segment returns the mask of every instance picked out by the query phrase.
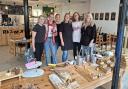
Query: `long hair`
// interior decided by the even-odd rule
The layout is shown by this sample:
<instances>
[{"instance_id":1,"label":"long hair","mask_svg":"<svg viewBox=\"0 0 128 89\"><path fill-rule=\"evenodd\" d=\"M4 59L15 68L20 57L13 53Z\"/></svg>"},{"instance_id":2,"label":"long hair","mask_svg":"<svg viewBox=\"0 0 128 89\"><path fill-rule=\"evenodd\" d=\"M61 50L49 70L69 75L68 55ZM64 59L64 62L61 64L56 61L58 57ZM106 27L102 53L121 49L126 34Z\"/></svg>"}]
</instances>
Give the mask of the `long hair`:
<instances>
[{"instance_id":1,"label":"long hair","mask_svg":"<svg viewBox=\"0 0 128 89\"><path fill-rule=\"evenodd\" d=\"M76 21L75 18L75 14L78 14L79 17L78 18L79 22L80 20L80 14L78 12L74 12L72 19L73 22Z\"/></svg>"},{"instance_id":2,"label":"long hair","mask_svg":"<svg viewBox=\"0 0 128 89\"><path fill-rule=\"evenodd\" d=\"M87 18L90 18L89 25L93 26L94 25L93 21L93 17L91 13L87 13L85 16L83 24L84 27L88 22L87 23Z\"/></svg>"},{"instance_id":3,"label":"long hair","mask_svg":"<svg viewBox=\"0 0 128 89\"><path fill-rule=\"evenodd\" d=\"M70 14L68 13L67 12L64 16L64 21L62 22L65 22L65 19L68 14L69 16L69 23L71 23L70 18Z\"/></svg>"}]
</instances>

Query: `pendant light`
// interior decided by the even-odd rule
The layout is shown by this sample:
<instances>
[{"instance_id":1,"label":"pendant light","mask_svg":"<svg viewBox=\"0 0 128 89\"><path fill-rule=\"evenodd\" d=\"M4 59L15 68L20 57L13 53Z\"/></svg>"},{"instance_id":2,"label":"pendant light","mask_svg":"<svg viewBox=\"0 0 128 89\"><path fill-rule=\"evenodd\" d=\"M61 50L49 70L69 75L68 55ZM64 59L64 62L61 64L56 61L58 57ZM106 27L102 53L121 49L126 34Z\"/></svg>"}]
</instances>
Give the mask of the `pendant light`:
<instances>
[{"instance_id":1,"label":"pendant light","mask_svg":"<svg viewBox=\"0 0 128 89\"><path fill-rule=\"evenodd\" d=\"M8 10L7 0L6 0L6 4L5 9Z\"/></svg>"},{"instance_id":2,"label":"pendant light","mask_svg":"<svg viewBox=\"0 0 128 89\"><path fill-rule=\"evenodd\" d=\"M8 10L8 6L6 4L5 9Z\"/></svg>"}]
</instances>

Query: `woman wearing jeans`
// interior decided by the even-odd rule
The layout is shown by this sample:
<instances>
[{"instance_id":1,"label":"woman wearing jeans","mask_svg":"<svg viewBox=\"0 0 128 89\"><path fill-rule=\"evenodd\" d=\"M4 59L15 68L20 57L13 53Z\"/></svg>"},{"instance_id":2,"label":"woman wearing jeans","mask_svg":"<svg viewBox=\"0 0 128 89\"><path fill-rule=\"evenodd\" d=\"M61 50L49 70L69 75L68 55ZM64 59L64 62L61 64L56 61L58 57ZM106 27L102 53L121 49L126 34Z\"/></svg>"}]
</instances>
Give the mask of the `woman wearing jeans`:
<instances>
[{"instance_id":1,"label":"woman wearing jeans","mask_svg":"<svg viewBox=\"0 0 128 89\"><path fill-rule=\"evenodd\" d=\"M46 64L47 66L49 62L50 63L51 63L51 59L52 60L52 64L56 64L57 63L56 50L56 45L55 38L57 35L57 29L56 25L54 21L54 15L52 14L51 13L48 17L48 19L46 23L46 35L44 47L45 49ZM51 53L51 57L50 55ZM52 55L52 59L51 58Z\"/></svg>"},{"instance_id":2,"label":"woman wearing jeans","mask_svg":"<svg viewBox=\"0 0 128 89\"><path fill-rule=\"evenodd\" d=\"M61 24L60 32L59 33L61 41L62 51L63 51L62 58L62 62L63 62L67 61L68 57L68 50L72 50L73 46L72 35L73 29L72 28L72 24L70 22L70 17L69 13L66 13L64 17L64 20Z\"/></svg>"},{"instance_id":3,"label":"woman wearing jeans","mask_svg":"<svg viewBox=\"0 0 128 89\"><path fill-rule=\"evenodd\" d=\"M86 15L83 25L81 29L81 41L80 42L82 46L82 55L83 57L85 53L86 56L88 60L93 53L93 50L96 38L96 25L92 23L92 21L93 19L91 14L90 13Z\"/></svg>"}]
</instances>

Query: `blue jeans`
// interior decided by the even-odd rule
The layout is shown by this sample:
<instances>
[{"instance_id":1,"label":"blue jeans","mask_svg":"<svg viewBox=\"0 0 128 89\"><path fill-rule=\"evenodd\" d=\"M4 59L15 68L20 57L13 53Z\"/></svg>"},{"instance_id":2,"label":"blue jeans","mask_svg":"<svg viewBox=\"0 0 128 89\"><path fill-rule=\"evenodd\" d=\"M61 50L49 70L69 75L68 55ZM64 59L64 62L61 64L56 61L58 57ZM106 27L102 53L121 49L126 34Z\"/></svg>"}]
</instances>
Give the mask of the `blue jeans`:
<instances>
[{"instance_id":1,"label":"blue jeans","mask_svg":"<svg viewBox=\"0 0 128 89\"><path fill-rule=\"evenodd\" d=\"M59 47L59 45L56 41L56 55ZM55 63L53 61L52 55L51 58L51 63Z\"/></svg>"},{"instance_id":2,"label":"blue jeans","mask_svg":"<svg viewBox=\"0 0 128 89\"><path fill-rule=\"evenodd\" d=\"M68 57L68 51L67 50L63 50L62 58L62 62L63 62L67 61Z\"/></svg>"},{"instance_id":3,"label":"blue jeans","mask_svg":"<svg viewBox=\"0 0 128 89\"><path fill-rule=\"evenodd\" d=\"M83 45L81 46L82 50L82 57L89 55L91 55L92 54L91 49L89 46L85 46Z\"/></svg>"},{"instance_id":4,"label":"blue jeans","mask_svg":"<svg viewBox=\"0 0 128 89\"><path fill-rule=\"evenodd\" d=\"M82 45L81 48L82 46L82 56L83 58L85 54L86 56L89 55L91 55L89 56L93 55L96 49L95 45L94 43L93 47L86 46Z\"/></svg>"},{"instance_id":5,"label":"blue jeans","mask_svg":"<svg viewBox=\"0 0 128 89\"><path fill-rule=\"evenodd\" d=\"M45 51L46 65L48 65L48 63L51 63L51 57L52 55L52 64L56 64L57 63L56 50L56 44L53 44L52 39L53 38L47 38L47 40L45 42L44 47ZM50 57L49 49L51 53L51 55Z\"/></svg>"}]
</instances>

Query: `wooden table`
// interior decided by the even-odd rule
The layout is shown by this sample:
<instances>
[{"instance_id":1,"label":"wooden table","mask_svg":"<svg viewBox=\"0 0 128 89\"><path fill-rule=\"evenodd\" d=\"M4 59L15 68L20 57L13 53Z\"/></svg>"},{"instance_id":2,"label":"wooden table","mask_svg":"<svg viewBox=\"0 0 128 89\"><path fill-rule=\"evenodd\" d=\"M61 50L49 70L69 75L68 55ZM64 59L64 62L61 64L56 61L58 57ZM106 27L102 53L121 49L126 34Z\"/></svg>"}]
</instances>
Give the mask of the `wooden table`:
<instances>
[{"instance_id":1,"label":"wooden table","mask_svg":"<svg viewBox=\"0 0 128 89\"><path fill-rule=\"evenodd\" d=\"M30 83L39 87L39 89L54 89L54 88L50 82L48 78L48 75L52 73L53 72L48 69L50 68L44 68L45 73L46 74L40 77L34 78L21 78L20 80L15 78L15 79L8 80L2 83L2 85L0 89L12 89L11 87L14 85L18 84L22 84L24 85ZM106 74L106 75L102 77L92 81L88 81L87 77L89 76L81 76L76 70L74 66L69 66L64 68L68 69L66 70L72 71L70 72L74 75L72 75L80 85L81 86L77 89L93 89L106 83L110 82L112 79L112 74L110 73L111 74Z\"/></svg>"}]
</instances>

